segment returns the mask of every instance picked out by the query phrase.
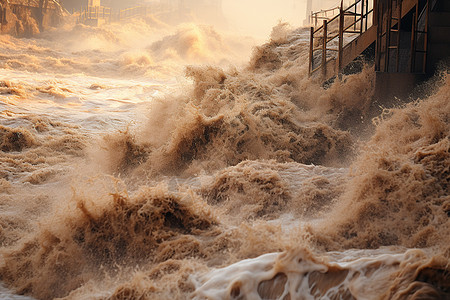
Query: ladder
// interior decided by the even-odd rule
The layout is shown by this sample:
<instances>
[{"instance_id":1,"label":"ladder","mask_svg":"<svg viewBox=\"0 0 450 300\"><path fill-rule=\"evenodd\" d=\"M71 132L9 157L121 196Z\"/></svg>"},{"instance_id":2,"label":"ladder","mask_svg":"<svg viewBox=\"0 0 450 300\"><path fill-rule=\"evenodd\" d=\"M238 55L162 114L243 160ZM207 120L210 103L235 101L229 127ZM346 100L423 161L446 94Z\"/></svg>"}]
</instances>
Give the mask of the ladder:
<instances>
[{"instance_id":1,"label":"ladder","mask_svg":"<svg viewBox=\"0 0 450 300\"><path fill-rule=\"evenodd\" d=\"M412 32L411 41L410 70L410 72L415 73L417 72L422 73L426 72L427 57L428 37L428 22L430 10L430 4L428 0L425 1L425 7L420 14L418 2L415 6L415 9L413 13L413 19L411 31ZM419 22L424 18L424 25L423 29L419 28ZM417 67L417 58L418 54L423 62Z\"/></svg>"},{"instance_id":2,"label":"ladder","mask_svg":"<svg viewBox=\"0 0 450 300\"><path fill-rule=\"evenodd\" d=\"M424 8L420 11L420 6L418 0L413 1L411 5L405 11L402 0L378 1L377 11L386 12L383 14L379 14L377 22L378 26L377 31L377 38L375 58L375 70L381 72L397 72L424 73L426 64L427 52L427 44L428 34L427 30L428 24L428 0L426 0ZM400 65L401 53L400 54L402 31L402 18L411 10L413 11L410 35L410 39L409 68L400 69ZM416 65L419 59L420 66ZM418 24L422 24L420 29Z\"/></svg>"}]
</instances>

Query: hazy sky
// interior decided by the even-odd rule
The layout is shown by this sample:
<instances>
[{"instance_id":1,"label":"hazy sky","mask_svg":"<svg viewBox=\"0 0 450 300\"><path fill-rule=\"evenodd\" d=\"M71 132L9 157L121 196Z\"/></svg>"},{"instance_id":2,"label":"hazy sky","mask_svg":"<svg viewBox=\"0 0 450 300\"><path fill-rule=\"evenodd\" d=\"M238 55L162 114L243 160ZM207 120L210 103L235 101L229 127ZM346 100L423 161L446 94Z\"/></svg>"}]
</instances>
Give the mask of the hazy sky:
<instances>
[{"instance_id":1,"label":"hazy sky","mask_svg":"<svg viewBox=\"0 0 450 300\"><path fill-rule=\"evenodd\" d=\"M267 38L271 31L271 28L278 23L278 20L286 21L295 26L301 26L305 18L306 6L306 0L223 0L223 11L230 24L230 29L249 34L255 35L261 38ZM341 0L313 0L313 9L318 10L324 8L330 8L339 4Z\"/></svg>"}]
</instances>

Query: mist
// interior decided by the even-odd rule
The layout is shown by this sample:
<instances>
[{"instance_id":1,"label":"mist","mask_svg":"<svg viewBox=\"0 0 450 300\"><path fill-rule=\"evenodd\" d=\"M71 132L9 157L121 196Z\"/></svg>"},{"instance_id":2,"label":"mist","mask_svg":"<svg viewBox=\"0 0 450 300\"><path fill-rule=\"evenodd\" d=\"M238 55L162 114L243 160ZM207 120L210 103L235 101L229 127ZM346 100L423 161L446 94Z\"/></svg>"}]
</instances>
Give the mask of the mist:
<instances>
[{"instance_id":1,"label":"mist","mask_svg":"<svg viewBox=\"0 0 450 300\"><path fill-rule=\"evenodd\" d=\"M302 26L307 15L306 10L307 0L283 0L279 1L271 0L247 0L243 1L235 0L223 0L223 11L229 25L229 29L236 31L242 34L247 34L259 39L265 39L270 33L272 28L280 22L287 22L294 27ZM319 1L315 0L312 7L313 11L338 6L341 1L335 0L331 0Z\"/></svg>"}]
</instances>

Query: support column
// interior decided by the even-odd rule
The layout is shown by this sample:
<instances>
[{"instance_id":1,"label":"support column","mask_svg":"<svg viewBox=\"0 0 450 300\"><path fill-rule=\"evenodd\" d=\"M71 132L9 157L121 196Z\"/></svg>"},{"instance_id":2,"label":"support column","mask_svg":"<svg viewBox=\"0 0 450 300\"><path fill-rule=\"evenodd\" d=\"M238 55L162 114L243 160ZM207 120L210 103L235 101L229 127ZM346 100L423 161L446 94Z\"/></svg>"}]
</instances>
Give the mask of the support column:
<instances>
[{"instance_id":1,"label":"support column","mask_svg":"<svg viewBox=\"0 0 450 300\"><path fill-rule=\"evenodd\" d=\"M313 56L314 48L313 50L314 44L314 27L311 26L310 29L310 44L309 61L309 74L310 76L313 70Z\"/></svg>"},{"instance_id":2,"label":"support column","mask_svg":"<svg viewBox=\"0 0 450 300\"><path fill-rule=\"evenodd\" d=\"M324 20L323 23L323 35L322 54L322 74L324 79L326 78L327 68L326 63L327 65L327 20Z\"/></svg>"},{"instance_id":3,"label":"support column","mask_svg":"<svg viewBox=\"0 0 450 300\"><path fill-rule=\"evenodd\" d=\"M338 51L338 67L337 74L338 74L342 71L343 65L343 34L345 17L344 13L343 4L343 0L342 0L340 6L339 25L339 32Z\"/></svg>"},{"instance_id":4,"label":"support column","mask_svg":"<svg viewBox=\"0 0 450 300\"><path fill-rule=\"evenodd\" d=\"M44 31L43 30L43 26L44 12L44 0L39 0L38 21L37 19L38 23L40 32Z\"/></svg>"},{"instance_id":5,"label":"support column","mask_svg":"<svg viewBox=\"0 0 450 300\"><path fill-rule=\"evenodd\" d=\"M312 15L312 0L307 0L306 13L306 18L308 18L309 24L313 24Z\"/></svg>"}]
</instances>

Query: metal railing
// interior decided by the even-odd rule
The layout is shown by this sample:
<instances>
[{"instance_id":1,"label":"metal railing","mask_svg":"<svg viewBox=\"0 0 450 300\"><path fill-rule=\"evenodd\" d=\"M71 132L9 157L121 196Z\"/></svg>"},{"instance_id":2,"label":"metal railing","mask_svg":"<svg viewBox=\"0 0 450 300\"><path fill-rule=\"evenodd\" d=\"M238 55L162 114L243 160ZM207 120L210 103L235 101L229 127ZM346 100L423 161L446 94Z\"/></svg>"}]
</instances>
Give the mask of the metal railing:
<instances>
[{"instance_id":1,"label":"metal railing","mask_svg":"<svg viewBox=\"0 0 450 300\"><path fill-rule=\"evenodd\" d=\"M353 40L365 32L372 26L374 10L371 1L367 0L357 0L345 9L342 1L339 10L339 14L330 19L324 19L322 24L319 28L311 27L310 37L309 74L311 75L321 69L323 73L323 77L326 77L327 67L328 62L337 58L338 60L338 73L342 68L343 48ZM349 40L345 41L345 38L350 35Z\"/></svg>"},{"instance_id":2,"label":"metal railing","mask_svg":"<svg viewBox=\"0 0 450 300\"><path fill-rule=\"evenodd\" d=\"M31 9L36 8L48 10L55 10L60 9L60 7L59 3L54 0L50 0L45 2L43 1L29 1L25 3L26 2L7 2L10 6L12 11L15 13L19 10L24 8L27 9Z\"/></svg>"},{"instance_id":3,"label":"metal railing","mask_svg":"<svg viewBox=\"0 0 450 300\"><path fill-rule=\"evenodd\" d=\"M323 10L322 10L315 12L311 12L310 19L310 24L313 24L315 28L316 27L318 26L318 22L324 20L329 20L336 16L340 11L340 7L334 7L334 8Z\"/></svg>"},{"instance_id":4,"label":"metal railing","mask_svg":"<svg viewBox=\"0 0 450 300\"><path fill-rule=\"evenodd\" d=\"M106 21L111 21L112 14L111 9L112 8L101 6L90 6L83 8L84 7L81 8L79 17L78 22L81 23L86 23L90 21L91 20L97 20L102 19Z\"/></svg>"},{"instance_id":5,"label":"metal railing","mask_svg":"<svg viewBox=\"0 0 450 300\"><path fill-rule=\"evenodd\" d=\"M81 7L80 13L78 19L78 23L82 23L86 24L93 20L102 20L107 23L114 21L120 22L132 19L146 17L150 10L148 6L141 6L128 8L120 10L114 14L110 7L98 6L89 6L87 7Z\"/></svg>"},{"instance_id":6,"label":"metal railing","mask_svg":"<svg viewBox=\"0 0 450 300\"><path fill-rule=\"evenodd\" d=\"M118 16L118 20L120 21L138 18L141 17L145 17L147 14L147 7L145 6L139 6L137 7L133 7L125 9L119 11Z\"/></svg>"}]
</instances>

